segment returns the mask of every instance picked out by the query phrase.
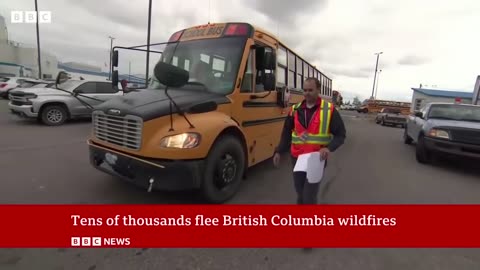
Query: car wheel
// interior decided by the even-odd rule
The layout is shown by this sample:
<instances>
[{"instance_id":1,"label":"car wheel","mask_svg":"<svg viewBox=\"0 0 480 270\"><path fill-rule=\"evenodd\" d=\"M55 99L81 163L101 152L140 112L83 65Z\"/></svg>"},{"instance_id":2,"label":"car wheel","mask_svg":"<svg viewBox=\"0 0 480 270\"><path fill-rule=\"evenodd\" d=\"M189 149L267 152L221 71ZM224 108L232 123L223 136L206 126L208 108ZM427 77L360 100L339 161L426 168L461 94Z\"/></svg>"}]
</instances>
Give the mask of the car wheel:
<instances>
[{"instance_id":1,"label":"car wheel","mask_svg":"<svg viewBox=\"0 0 480 270\"><path fill-rule=\"evenodd\" d=\"M243 179L246 163L244 149L240 141L236 138L232 136L223 136L215 144L206 161L205 173L201 189L204 198L211 203L222 203L233 197L237 192Z\"/></svg>"},{"instance_id":2,"label":"car wheel","mask_svg":"<svg viewBox=\"0 0 480 270\"><path fill-rule=\"evenodd\" d=\"M426 148L424 136L420 136L417 143L416 148L416 158L418 162L423 164L427 164L431 162L431 152Z\"/></svg>"},{"instance_id":3,"label":"car wheel","mask_svg":"<svg viewBox=\"0 0 480 270\"><path fill-rule=\"evenodd\" d=\"M61 125L67 120L68 116L67 110L64 106L58 105L47 105L42 111L41 116L42 122L47 125L52 126L57 126Z\"/></svg>"},{"instance_id":4,"label":"car wheel","mask_svg":"<svg viewBox=\"0 0 480 270\"><path fill-rule=\"evenodd\" d=\"M408 137L408 132L406 128L405 127L403 136L404 142L405 144L410 145L413 141L413 140L409 135Z\"/></svg>"}]
</instances>

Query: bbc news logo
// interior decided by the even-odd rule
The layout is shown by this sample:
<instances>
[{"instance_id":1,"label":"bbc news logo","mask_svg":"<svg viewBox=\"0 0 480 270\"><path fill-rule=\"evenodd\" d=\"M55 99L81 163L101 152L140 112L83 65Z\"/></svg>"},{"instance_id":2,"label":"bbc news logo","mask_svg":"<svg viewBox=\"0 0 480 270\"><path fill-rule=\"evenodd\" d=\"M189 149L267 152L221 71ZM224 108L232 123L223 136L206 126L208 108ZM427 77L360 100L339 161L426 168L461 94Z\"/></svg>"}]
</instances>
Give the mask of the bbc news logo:
<instances>
[{"instance_id":1,"label":"bbc news logo","mask_svg":"<svg viewBox=\"0 0 480 270\"><path fill-rule=\"evenodd\" d=\"M36 23L37 21L37 12L35 11L11 11L11 23ZM38 22L41 23L51 23L52 21L52 16L51 11L39 11L38 14Z\"/></svg>"},{"instance_id":2,"label":"bbc news logo","mask_svg":"<svg viewBox=\"0 0 480 270\"><path fill-rule=\"evenodd\" d=\"M74 247L95 247L110 246L108 247L115 246L129 246L130 244L130 238L113 238L91 237L71 237L71 246Z\"/></svg>"}]
</instances>

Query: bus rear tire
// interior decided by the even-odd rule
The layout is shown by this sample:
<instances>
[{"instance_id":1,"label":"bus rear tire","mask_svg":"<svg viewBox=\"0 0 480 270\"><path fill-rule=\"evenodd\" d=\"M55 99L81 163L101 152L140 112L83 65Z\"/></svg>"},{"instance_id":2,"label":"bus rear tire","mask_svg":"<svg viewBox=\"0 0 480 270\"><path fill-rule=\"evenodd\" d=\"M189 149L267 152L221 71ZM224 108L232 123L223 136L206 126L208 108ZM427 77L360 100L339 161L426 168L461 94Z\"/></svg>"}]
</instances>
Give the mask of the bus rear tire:
<instances>
[{"instance_id":1,"label":"bus rear tire","mask_svg":"<svg viewBox=\"0 0 480 270\"><path fill-rule=\"evenodd\" d=\"M233 197L238 191L243 179L246 163L243 146L239 140L233 136L226 135L228 136L222 136L214 145L206 160L205 171L204 177L201 188L201 193L206 200L211 203L222 203Z\"/></svg>"}]
</instances>

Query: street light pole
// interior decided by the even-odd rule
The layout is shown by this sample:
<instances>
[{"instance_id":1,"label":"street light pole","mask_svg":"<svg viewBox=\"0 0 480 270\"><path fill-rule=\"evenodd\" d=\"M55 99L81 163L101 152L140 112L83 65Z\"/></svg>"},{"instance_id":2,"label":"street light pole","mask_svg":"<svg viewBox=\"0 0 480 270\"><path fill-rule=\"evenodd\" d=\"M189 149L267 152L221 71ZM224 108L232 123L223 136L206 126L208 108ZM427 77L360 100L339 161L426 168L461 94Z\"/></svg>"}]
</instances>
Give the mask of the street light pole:
<instances>
[{"instance_id":1,"label":"street light pole","mask_svg":"<svg viewBox=\"0 0 480 270\"><path fill-rule=\"evenodd\" d=\"M33 1L35 2L36 20L36 27L37 45L37 50L38 58L37 56L38 62L38 74L39 78L37 79L42 79L41 61L40 46L39 27L39 18L38 5L37 0Z\"/></svg>"},{"instance_id":2,"label":"street light pole","mask_svg":"<svg viewBox=\"0 0 480 270\"><path fill-rule=\"evenodd\" d=\"M372 89L372 93L371 98L374 99L375 84L376 80L377 73L378 69L379 55L384 53L382 52L378 52L380 53L375 53L375 55L377 55L376 65L375 69L374 80Z\"/></svg>"},{"instance_id":3,"label":"street light pole","mask_svg":"<svg viewBox=\"0 0 480 270\"><path fill-rule=\"evenodd\" d=\"M377 99L378 89L380 75L382 71L383 70L379 70L378 73L377 81L376 85L375 94L375 99Z\"/></svg>"},{"instance_id":4,"label":"street light pole","mask_svg":"<svg viewBox=\"0 0 480 270\"><path fill-rule=\"evenodd\" d=\"M107 37L110 39L110 51L109 68L109 80L111 79L112 65L112 55L113 45L113 41L115 38L111 36Z\"/></svg>"},{"instance_id":5,"label":"street light pole","mask_svg":"<svg viewBox=\"0 0 480 270\"><path fill-rule=\"evenodd\" d=\"M152 4L152 0L149 0L148 16L148 20L147 39L147 54L146 59L147 63L146 68L146 78L145 85L148 86L149 68L149 61L150 43L151 24L151 18Z\"/></svg>"}]
</instances>

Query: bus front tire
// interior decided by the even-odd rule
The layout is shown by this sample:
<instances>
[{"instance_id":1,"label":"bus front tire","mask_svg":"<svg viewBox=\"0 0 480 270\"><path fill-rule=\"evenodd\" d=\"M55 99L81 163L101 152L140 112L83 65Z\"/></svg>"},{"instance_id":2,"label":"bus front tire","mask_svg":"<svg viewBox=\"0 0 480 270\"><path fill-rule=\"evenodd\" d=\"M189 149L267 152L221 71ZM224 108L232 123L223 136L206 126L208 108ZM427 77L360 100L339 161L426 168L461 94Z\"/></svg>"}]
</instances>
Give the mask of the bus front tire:
<instances>
[{"instance_id":1,"label":"bus front tire","mask_svg":"<svg viewBox=\"0 0 480 270\"><path fill-rule=\"evenodd\" d=\"M245 156L243 146L239 140L232 136L222 136L215 144L206 161L205 172L201 190L203 196L209 203L222 203L233 197L237 192L242 182L246 164Z\"/></svg>"}]
</instances>

